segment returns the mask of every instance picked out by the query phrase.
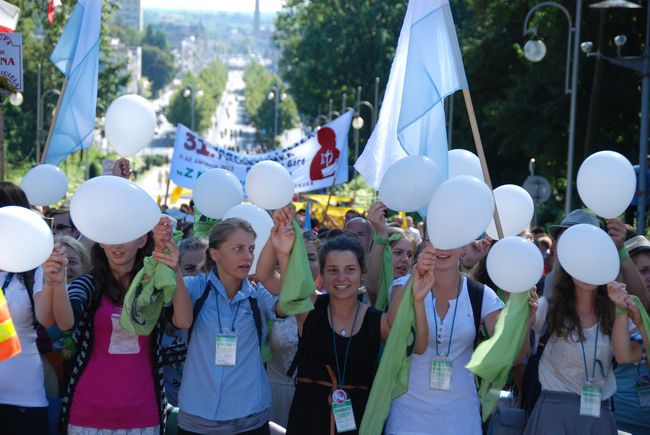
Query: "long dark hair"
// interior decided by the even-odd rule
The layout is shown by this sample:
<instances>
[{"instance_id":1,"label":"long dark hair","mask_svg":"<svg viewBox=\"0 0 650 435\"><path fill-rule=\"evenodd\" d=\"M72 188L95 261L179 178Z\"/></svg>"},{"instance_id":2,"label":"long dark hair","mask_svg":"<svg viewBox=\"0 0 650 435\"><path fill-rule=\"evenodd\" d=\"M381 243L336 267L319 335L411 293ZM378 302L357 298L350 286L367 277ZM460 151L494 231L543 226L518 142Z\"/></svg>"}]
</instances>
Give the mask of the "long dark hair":
<instances>
[{"instance_id":1,"label":"long dark hair","mask_svg":"<svg viewBox=\"0 0 650 435\"><path fill-rule=\"evenodd\" d=\"M113 275L108 259L104 250L99 243L94 243L91 253L92 267L91 273L95 281L96 285L94 297L94 302L98 303L102 295L106 295L114 304L123 304L124 296L128 289ZM149 233L144 247L138 249L132 270L128 274L130 282L134 278L138 271L142 269L145 256L150 256L153 250L153 238L151 233Z\"/></svg>"},{"instance_id":2,"label":"long dark hair","mask_svg":"<svg viewBox=\"0 0 650 435\"><path fill-rule=\"evenodd\" d=\"M331 252L338 251L338 252L349 251L355 255L362 272L365 272L365 256L363 248L358 238L345 235L341 235L327 241L327 242L320 247L319 254L320 271L323 275L327 255Z\"/></svg>"},{"instance_id":3,"label":"long dark hair","mask_svg":"<svg viewBox=\"0 0 650 435\"><path fill-rule=\"evenodd\" d=\"M2 181L0 184L0 207L11 206L18 206L30 209L30 205L26 195L22 188L15 184L7 181ZM20 273L19 276L24 286L28 289L33 289L34 281L35 269Z\"/></svg>"},{"instance_id":4,"label":"long dark hair","mask_svg":"<svg viewBox=\"0 0 650 435\"><path fill-rule=\"evenodd\" d=\"M555 278L553 295L550 301L548 320L549 324L549 333L561 337L570 337L573 332L577 332L580 341L585 340L579 317L576 310L576 289L572 278L562 267L558 265ZM602 285L596 289L595 304L595 313L599 323L601 332L606 335L611 335L614 322L614 312L615 308L614 304L609 297L606 286Z\"/></svg>"}]
</instances>

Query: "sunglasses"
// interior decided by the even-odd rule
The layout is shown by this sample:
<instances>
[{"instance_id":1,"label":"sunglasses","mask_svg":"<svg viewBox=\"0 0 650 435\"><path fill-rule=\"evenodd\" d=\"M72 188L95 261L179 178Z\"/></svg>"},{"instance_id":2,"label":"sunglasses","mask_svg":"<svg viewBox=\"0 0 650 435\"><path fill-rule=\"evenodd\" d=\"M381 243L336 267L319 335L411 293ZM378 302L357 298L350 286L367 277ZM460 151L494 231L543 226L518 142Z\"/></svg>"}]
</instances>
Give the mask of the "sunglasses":
<instances>
[{"instance_id":1,"label":"sunglasses","mask_svg":"<svg viewBox=\"0 0 650 435\"><path fill-rule=\"evenodd\" d=\"M61 231L62 230L71 229L72 227L72 226L64 224L58 223L60 224L57 224L52 227L53 229Z\"/></svg>"},{"instance_id":2,"label":"sunglasses","mask_svg":"<svg viewBox=\"0 0 650 435\"><path fill-rule=\"evenodd\" d=\"M308 230L303 232L303 238L304 240L312 242L317 240L319 237L318 233L316 231L312 230Z\"/></svg>"}]
</instances>

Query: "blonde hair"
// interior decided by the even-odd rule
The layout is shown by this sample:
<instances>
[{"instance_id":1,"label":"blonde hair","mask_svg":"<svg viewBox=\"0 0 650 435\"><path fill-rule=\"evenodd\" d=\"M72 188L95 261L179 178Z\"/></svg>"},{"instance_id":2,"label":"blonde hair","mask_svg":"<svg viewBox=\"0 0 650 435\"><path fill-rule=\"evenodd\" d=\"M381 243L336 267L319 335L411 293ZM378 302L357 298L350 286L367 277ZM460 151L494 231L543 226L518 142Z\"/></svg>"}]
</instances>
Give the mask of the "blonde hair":
<instances>
[{"instance_id":1,"label":"blonde hair","mask_svg":"<svg viewBox=\"0 0 650 435\"><path fill-rule=\"evenodd\" d=\"M208 272L216 265L209 252L210 249L218 249L227 241L231 234L238 230L242 230L256 237L256 233L250 223L240 218L229 218L218 223L211 228L208 238L208 245L206 252L205 270Z\"/></svg>"},{"instance_id":2,"label":"blonde hair","mask_svg":"<svg viewBox=\"0 0 650 435\"><path fill-rule=\"evenodd\" d=\"M92 265L90 255L86 248L78 241L70 236L67 235L63 236L58 236L54 238L55 243L58 243L66 246L75 251L79 257L81 264L82 270L82 274L87 274L90 270Z\"/></svg>"}]
</instances>

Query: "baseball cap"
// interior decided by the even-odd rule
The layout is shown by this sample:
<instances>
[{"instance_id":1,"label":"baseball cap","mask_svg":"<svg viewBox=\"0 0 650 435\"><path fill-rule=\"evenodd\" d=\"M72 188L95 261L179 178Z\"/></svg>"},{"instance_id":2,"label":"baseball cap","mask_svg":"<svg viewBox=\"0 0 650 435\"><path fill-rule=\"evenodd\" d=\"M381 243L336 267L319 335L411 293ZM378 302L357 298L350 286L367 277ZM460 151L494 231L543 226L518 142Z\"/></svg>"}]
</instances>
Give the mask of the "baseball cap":
<instances>
[{"instance_id":1,"label":"baseball cap","mask_svg":"<svg viewBox=\"0 0 650 435\"><path fill-rule=\"evenodd\" d=\"M581 209L572 210L568 215L566 215L559 225L551 225L548 230L553 239L557 239L560 231L577 224L590 224L600 228L600 224L598 218L588 211Z\"/></svg>"},{"instance_id":2,"label":"baseball cap","mask_svg":"<svg viewBox=\"0 0 650 435\"><path fill-rule=\"evenodd\" d=\"M644 235L638 235L626 241L625 241L624 245L630 255L638 254L644 252L650 252L650 242Z\"/></svg>"}]
</instances>

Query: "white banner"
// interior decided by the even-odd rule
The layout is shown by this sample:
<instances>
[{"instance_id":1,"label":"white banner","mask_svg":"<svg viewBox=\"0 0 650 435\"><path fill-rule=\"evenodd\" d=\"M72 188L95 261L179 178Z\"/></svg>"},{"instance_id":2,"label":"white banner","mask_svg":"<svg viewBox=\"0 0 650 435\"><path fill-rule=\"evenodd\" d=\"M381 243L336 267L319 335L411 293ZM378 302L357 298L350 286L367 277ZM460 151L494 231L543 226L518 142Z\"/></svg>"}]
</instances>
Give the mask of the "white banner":
<instances>
[{"instance_id":1,"label":"white banner","mask_svg":"<svg viewBox=\"0 0 650 435\"><path fill-rule=\"evenodd\" d=\"M170 172L170 176L176 185L186 188L192 189L197 178L204 172L213 168L221 168L233 172L244 186L247 173L253 165L264 160L273 160L283 165L292 176L296 193L307 192L329 187L348 181L348 134L353 112L349 111L300 141L286 148L259 155L240 154L211 144L180 123L177 127L176 138Z\"/></svg>"},{"instance_id":2,"label":"white banner","mask_svg":"<svg viewBox=\"0 0 650 435\"><path fill-rule=\"evenodd\" d=\"M22 33L0 33L0 81L4 82L0 87L7 95L11 92L5 91L10 87L15 89L15 92L19 91L23 91L23 62L22 37Z\"/></svg>"}]
</instances>

